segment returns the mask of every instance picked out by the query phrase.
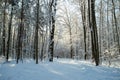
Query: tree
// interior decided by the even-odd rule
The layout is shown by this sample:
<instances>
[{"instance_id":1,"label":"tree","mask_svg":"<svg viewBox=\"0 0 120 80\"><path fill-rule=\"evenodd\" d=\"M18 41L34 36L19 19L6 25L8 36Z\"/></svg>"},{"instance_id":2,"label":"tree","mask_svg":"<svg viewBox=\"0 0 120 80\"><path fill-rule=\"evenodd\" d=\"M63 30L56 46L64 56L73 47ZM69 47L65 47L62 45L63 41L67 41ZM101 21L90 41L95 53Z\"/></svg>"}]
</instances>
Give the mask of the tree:
<instances>
[{"instance_id":1,"label":"tree","mask_svg":"<svg viewBox=\"0 0 120 80\"><path fill-rule=\"evenodd\" d=\"M24 10L23 5L24 7L24 1L22 0L21 11L20 19L20 23L18 27L18 47L17 60L17 64L20 58L21 58L22 61L22 47L23 37L24 23L24 18L25 14L24 16Z\"/></svg>"},{"instance_id":2,"label":"tree","mask_svg":"<svg viewBox=\"0 0 120 80\"><path fill-rule=\"evenodd\" d=\"M84 47L85 57L85 61L87 56L86 41L86 34L87 30L86 32L87 25L86 22L87 24L86 19L86 0L81 1L83 2L78 2L82 4L80 4L81 6L81 10L82 20L84 33Z\"/></svg>"},{"instance_id":3,"label":"tree","mask_svg":"<svg viewBox=\"0 0 120 80\"><path fill-rule=\"evenodd\" d=\"M100 65L99 64L99 52L98 41L98 37L96 23L95 10L95 0L88 0L88 6L89 10L88 8L89 12L88 10L89 14L89 25L91 32L91 38L92 50L92 54L94 61L95 59L96 66Z\"/></svg>"},{"instance_id":4,"label":"tree","mask_svg":"<svg viewBox=\"0 0 120 80\"><path fill-rule=\"evenodd\" d=\"M39 22L39 0L37 0L37 14L36 12L37 17L36 22L35 35L35 45L34 43L35 47L35 52L36 64L38 64L38 34Z\"/></svg>"},{"instance_id":5,"label":"tree","mask_svg":"<svg viewBox=\"0 0 120 80\"><path fill-rule=\"evenodd\" d=\"M50 24L51 22L50 34L50 38L49 49L50 57L49 61L52 62L53 62L54 48L54 38L55 24L55 16L56 12L57 0L52 0L50 3L50 13L51 15L50 14L51 18L50 16L51 20ZM53 11L53 12L52 13L52 11Z\"/></svg>"},{"instance_id":6,"label":"tree","mask_svg":"<svg viewBox=\"0 0 120 80\"><path fill-rule=\"evenodd\" d=\"M3 19L3 28L2 39L3 37L2 43L3 41L2 50L3 56L7 55L6 54L6 34L5 36L6 32L6 8L7 0L5 0L4 3L5 3L4 6L4 10L3 14L4 12Z\"/></svg>"},{"instance_id":7,"label":"tree","mask_svg":"<svg viewBox=\"0 0 120 80\"><path fill-rule=\"evenodd\" d=\"M8 27L8 35L7 46L7 50L6 61L8 61L9 57L9 52L10 54L9 50L10 52L10 47L11 43L10 45L11 41L11 29L13 16L13 5L14 5L16 4L11 4L11 10L10 19Z\"/></svg>"},{"instance_id":8,"label":"tree","mask_svg":"<svg viewBox=\"0 0 120 80\"><path fill-rule=\"evenodd\" d=\"M115 25L115 32L116 40L118 44L117 47L118 45L118 50L120 55L120 43L119 40L120 42L119 37L118 29L119 31L118 26L116 15L115 8L115 6L114 1L112 0L113 13Z\"/></svg>"}]
</instances>

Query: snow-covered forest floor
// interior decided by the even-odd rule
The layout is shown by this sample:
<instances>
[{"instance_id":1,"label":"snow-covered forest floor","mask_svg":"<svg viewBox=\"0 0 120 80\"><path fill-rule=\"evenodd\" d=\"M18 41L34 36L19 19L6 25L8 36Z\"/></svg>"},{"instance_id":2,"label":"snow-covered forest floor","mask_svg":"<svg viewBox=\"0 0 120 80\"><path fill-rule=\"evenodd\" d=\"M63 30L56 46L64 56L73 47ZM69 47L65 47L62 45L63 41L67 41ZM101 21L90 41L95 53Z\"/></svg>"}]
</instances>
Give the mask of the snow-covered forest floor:
<instances>
[{"instance_id":1,"label":"snow-covered forest floor","mask_svg":"<svg viewBox=\"0 0 120 80\"><path fill-rule=\"evenodd\" d=\"M44 62L39 62L39 64L35 64L35 61L28 59L23 61L23 63L21 62L20 61L17 65L16 62L14 60L10 60L7 64L1 57L0 62L0 80L120 80L120 67L116 68L114 66L110 67L106 66L97 66L97 67L92 63L89 61L83 61L67 59L54 59L54 62L50 62L42 61Z\"/></svg>"}]
</instances>

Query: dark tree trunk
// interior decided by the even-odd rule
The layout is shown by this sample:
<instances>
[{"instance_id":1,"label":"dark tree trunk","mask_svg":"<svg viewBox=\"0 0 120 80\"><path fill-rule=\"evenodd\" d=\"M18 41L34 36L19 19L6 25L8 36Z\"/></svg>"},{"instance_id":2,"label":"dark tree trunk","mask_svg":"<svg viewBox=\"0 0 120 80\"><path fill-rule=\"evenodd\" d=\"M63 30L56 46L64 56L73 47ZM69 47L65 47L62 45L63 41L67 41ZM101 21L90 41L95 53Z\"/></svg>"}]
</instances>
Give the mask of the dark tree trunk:
<instances>
[{"instance_id":1,"label":"dark tree trunk","mask_svg":"<svg viewBox=\"0 0 120 80\"><path fill-rule=\"evenodd\" d=\"M36 22L35 35L35 40L34 38L35 42L34 44L35 46L35 54L36 64L38 64L38 35L39 23L39 0L37 0L37 17Z\"/></svg>"},{"instance_id":2,"label":"dark tree trunk","mask_svg":"<svg viewBox=\"0 0 120 80\"><path fill-rule=\"evenodd\" d=\"M81 5L81 8L82 20L84 33L84 48L85 56L84 54L85 61L87 57L87 55L86 42L86 7L85 0L84 1Z\"/></svg>"},{"instance_id":3,"label":"dark tree trunk","mask_svg":"<svg viewBox=\"0 0 120 80\"><path fill-rule=\"evenodd\" d=\"M25 0L22 0L21 15L20 24L18 27L18 46L17 59L17 64L20 58L21 58L22 61L22 47L23 35L24 25L23 21L24 17L23 9L24 11L23 6L24 5L23 2Z\"/></svg>"},{"instance_id":4,"label":"dark tree trunk","mask_svg":"<svg viewBox=\"0 0 120 80\"><path fill-rule=\"evenodd\" d=\"M91 0L91 15L92 13L91 17L92 15L91 21L92 19L92 25L93 29L92 27L93 31L93 35L94 39L93 37L94 41L94 45L93 43L94 49L94 57L96 64L97 67L99 64L99 51L98 40L98 36L96 23L95 10L95 0Z\"/></svg>"},{"instance_id":5,"label":"dark tree trunk","mask_svg":"<svg viewBox=\"0 0 120 80\"><path fill-rule=\"evenodd\" d=\"M9 53L10 49L11 37L11 28L12 24L13 12L13 5L11 9L10 21L8 27L9 27L8 30L8 37L7 46L7 50L6 61L8 61L9 57L9 56L10 51Z\"/></svg>"},{"instance_id":6,"label":"dark tree trunk","mask_svg":"<svg viewBox=\"0 0 120 80\"><path fill-rule=\"evenodd\" d=\"M7 0L5 0L4 10L3 21L3 32L2 36L3 40L2 41L3 45L2 46L2 52L4 57L6 54L6 39L5 41L6 37L6 34L5 36L6 30L5 31L6 27L6 24L5 26L6 22L6 6Z\"/></svg>"},{"instance_id":7,"label":"dark tree trunk","mask_svg":"<svg viewBox=\"0 0 120 80\"><path fill-rule=\"evenodd\" d=\"M55 24L55 18L56 10L57 0L52 0L50 4L50 8L51 20L51 24L52 24L50 32L50 38L49 49L50 57L49 61L52 62L53 62L54 48L54 38ZM52 12L52 10L53 10L53 11Z\"/></svg>"},{"instance_id":8,"label":"dark tree trunk","mask_svg":"<svg viewBox=\"0 0 120 80\"><path fill-rule=\"evenodd\" d=\"M95 10L95 0L88 0L88 4L89 10L88 8L89 12L89 24L91 32L91 36L92 50L92 54L94 61L95 59L96 66L100 65L99 64L99 52L98 41L98 37L96 23Z\"/></svg>"}]
</instances>

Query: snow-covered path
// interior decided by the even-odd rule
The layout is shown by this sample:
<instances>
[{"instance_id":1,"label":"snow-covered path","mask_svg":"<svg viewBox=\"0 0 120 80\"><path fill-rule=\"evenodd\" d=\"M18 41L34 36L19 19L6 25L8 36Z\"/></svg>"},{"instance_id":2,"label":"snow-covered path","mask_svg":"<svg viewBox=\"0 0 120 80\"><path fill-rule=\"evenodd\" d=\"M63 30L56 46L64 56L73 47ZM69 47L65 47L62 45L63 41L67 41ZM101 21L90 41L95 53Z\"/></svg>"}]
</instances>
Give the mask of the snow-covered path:
<instances>
[{"instance_id":1,"label":"snow-covered path","mask_svg":"<svg viewBox=\"0 0 120 80\"><path fill-rule=\"evenodd\" d=\"M0 80L120 80L120 68L114 68L99 66L97 67L92 64L91 64L88 62L82 61L78 61L66 59L62 60L64 59L60 59L58 60L54 60L56 61L52 63L48 62L41 62L38 64L34 64L36 63L31 60L28 60L24 61L24 63L15 64L15 62L6 63L0 64Z\"/></svg>"}]
</instances>

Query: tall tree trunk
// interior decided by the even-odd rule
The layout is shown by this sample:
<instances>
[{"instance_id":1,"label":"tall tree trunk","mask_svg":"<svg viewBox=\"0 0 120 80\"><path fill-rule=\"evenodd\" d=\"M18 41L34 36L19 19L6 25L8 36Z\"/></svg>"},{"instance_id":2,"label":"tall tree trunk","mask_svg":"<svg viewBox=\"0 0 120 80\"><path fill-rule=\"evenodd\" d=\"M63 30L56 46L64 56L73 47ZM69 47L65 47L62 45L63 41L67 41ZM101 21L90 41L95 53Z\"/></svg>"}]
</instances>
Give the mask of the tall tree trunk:
<instances>
[{"instance_id":1,"label":"tall tree trunk","mask_svg":"<svg viewBox=\"0 0 120 80\"><path fill-rule=\"evenodd\" d=\"M55 16L56 12L57 0L52 0L52 2L50 4L50 8L51 12L50 10L51 18L51 24L52 24L50 32L50 40L49 47L50 57L49 61L52 62L53 62L54 48L54 38L55 24ZM53 13L52 11L53 9Z\"/></svg>"},{"instance_id":2,"label":"tall tree trunk","mask_svg":"<svg viewBox=\"0 0 120 80\"><path fill-rule=\"evenodd\" d=\"M93 39L94 41L93 36L93 32L91 24L91 0L88 0L88 20L90 29L91 37L91 43L92 49L91 47L92 51L92 59L94 59L94 43Z\"/></svg>"},{"instance_id":3,"label":"tall tree trunk","mask_svg":"<svg viewBox=\"0 0 120 80\"><path fill-rule=\"evenodd\" d=\"M91 36L92 50L92 54L95 61L97 67L99 64L99 52L98 41L98 37L96 23L95 10L95 0L88 0L88 6L89 10L88 8L89 12L89 24L91 32ZM90 13L90 11L91 11L91 12Z\"/></svg>"},{"instance_id":4,"label":"tall tree trunk","mask_svg":"<svg viewBox=\"0 0 120 80\"><path fill-rule=\"evenodd\" d=\"M91 0L91 15L92 13L91 17L92 15L91 21L92 19L92 28L93 26L92 30L93 28L94 41L94 56L96 64L97 67L99 64L99 52L98 39L97 27L96 23L95 10L95 0Z\"/></svg>"},{"instance_id":5,"label":"tall tree trunk","mask_svg":"<svg viewBox=\"0 0 120 80\"><path fill-rule=\"evenodd\" d=\"M38 64L38 35L39 23L39 0L37 0L37 17L36 22L35 35L35 45L34 43L35 47L35 54L36 64Z\"/></svg>"},{"instance_id":6,"label":"tall tree trunk","mask_svg":"<svg viewBox=\"0 0 120 80\"><path fill-rule=\"evenodd\" d=\"M10 21L8 27L8 37L7 46L7 50L6 61L8 61L10 52L10 48L11 38L11 28L12 24L13 12L13 6L11 5L12 8L11 9Z\"/></svg>"},{"instance_id":7,"label":"tall tree trunk","mask_svg":"<svg viewBox=\"0 0 120 80\"><path fill-rule=\"evenodd\" d=\"M109 16L108 18L109 14L108 9L109 0L107 0L107 29L108 37L107 35L108 39L108 45L107 46L109 51L110 46L109 39L109 25L110 27L109 22Z\"/></svg>"},{"instance_id":8,"label":"tall tree trunk","mask_svg":"<svg viewBox=\"0 0 120 80\"><path fill-rule=\"evenodd\" d=\"M102 50L101 52L102 48L102 43L101 45L102 41L101 39L102 37L102 23L103 25L102 20L103 16L102 18L103 12L102 13L103 6L102 8L103 4L102 6L102 0L101 0L100 5L100 14L98 15L100 15L99 28L99 48L100 58L100 62L102 65Z\"/></svg>"},{"instance_id":9,"label":"tall tree trunk","mask_svg":"<svg viewBox=\"0 0 120 80\"><path fill-rule=\"evenodd\" d=\"M20 25L18 27L18 47L17 60L17 64L20 58L21 58L22 61L22 47L23 35L24 25L23 21L24 17L23 9L24 11L23 7L24 3L23 1L25 0L22 0L21 13Z\"/></svg>"},{"instance_id":10,"label":"tall tree trunk","mask_svg":"<svg viewBox=\"0 0 120 80\"><path fill-rule=\"evenodd\" d=\"M120 55L120 47L119 38L119 34L118 29L119 31L118 27L116 15L115 9L115 5L113 0L112 0L113 12L115 24L115 29L116 33L115 31L116 38L118 45L117 44L119 53Z\"/></svg>"},{"instance_id":11,"label":"tall tree trunk","mask_svg":"<svg viewBox=\"0 0 120 80\"><path fill-rule=\"evenodd\" d=\"M4 3L5 3L4 8L3 23L3 30L2 37L3 41L2 39L3 46L2 44L2 51L4 57L6 54L6 39L5 41L6 37L5 33L6 35L6 29L5 31L6 27L6 8L7 0L5 0Z\"/></svg>"},{"instance_id":12,"label":"tall tree trunk","mask_svg":"<svg viewBox=\"0 0 120 80\"><path fill-rule=\"evenodd\" d=\"M87 55L86 42L86 5L85 1L87 0L83 0L82 5L81 3L81 8L82 20L84 33L84 47L85 57L84 57L86 61Z\"/></svg>"}]
</instances>

